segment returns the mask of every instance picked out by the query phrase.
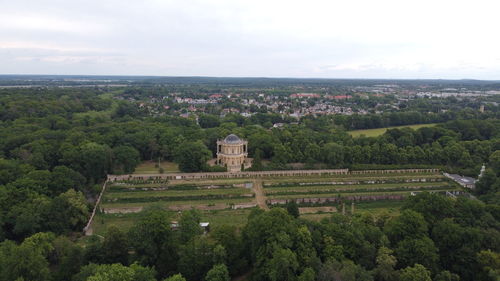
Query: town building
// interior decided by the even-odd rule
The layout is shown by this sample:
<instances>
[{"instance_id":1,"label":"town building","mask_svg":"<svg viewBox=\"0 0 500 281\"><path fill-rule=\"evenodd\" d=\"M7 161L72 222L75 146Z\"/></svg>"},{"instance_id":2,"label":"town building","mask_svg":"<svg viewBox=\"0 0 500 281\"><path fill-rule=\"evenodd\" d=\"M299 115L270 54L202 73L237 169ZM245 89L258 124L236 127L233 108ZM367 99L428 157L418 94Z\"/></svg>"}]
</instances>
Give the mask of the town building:
<instances>
[{"instance_id":1,"label":"town building","mask_svg":"<svg viewBox=\"0 0 500 281\"><path fill-rule=\"evenodd\" d=\"M227 167L227 172L239 172L244 168L248 168L250 164L247 158L248 156L247 150L248 146L248 142L239 138L239 137L233 134L229 134L225 139L217 141L217 155L216 164Z\"/></svg>"}]
</instances>

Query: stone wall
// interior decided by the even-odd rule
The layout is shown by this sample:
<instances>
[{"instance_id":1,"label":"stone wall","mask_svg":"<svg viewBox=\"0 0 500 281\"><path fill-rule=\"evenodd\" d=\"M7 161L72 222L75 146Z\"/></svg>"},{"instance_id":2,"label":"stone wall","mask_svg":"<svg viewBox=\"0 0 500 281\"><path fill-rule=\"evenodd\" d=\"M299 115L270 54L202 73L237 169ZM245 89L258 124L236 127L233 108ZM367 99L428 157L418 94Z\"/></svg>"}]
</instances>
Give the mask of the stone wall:
<instances>
[{"instance_id":1,"label":"stone wall","mask_svg":"<svg viewBox=\"0 0 500 281\"><path fill-rule=\"evenodd\" d=\"M205 179L228 178L260 178L286 176L303 176L326 175L346 175L353 174L351 175L366 174L394 174L417 173L438 173L440 169L404 169L382 170L370 170L350 171L347 169L325 169L321 170L293 170L271 171L248 171L232 173L230 172L195 173L177 173L155 174L141 174L119 175L108 175L108 180L113 182L119 180L164 180L187 179Z\"/></svg>"}]
</instances>

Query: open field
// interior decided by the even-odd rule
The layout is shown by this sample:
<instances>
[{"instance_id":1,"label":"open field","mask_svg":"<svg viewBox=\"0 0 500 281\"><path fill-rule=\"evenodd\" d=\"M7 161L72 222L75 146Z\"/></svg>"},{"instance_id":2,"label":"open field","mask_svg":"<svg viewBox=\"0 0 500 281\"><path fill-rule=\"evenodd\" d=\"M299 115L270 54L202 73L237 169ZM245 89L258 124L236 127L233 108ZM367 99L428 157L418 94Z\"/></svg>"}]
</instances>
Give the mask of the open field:
<instances>
[{"instance_id":1,"label":"open field","mask_svg":"<svg viewBox=\"0 0 500 281\"><path fill-rule=\"evenodd\" d=\"M176 163L164 161L159 163L161 164L157 168L158 162L152 161L145 161L136 167L136 168L134 172L136 174L154 174L159 173L159 168L160 167L164 169L164 173L170 173L179 172L178 166Z\"/></svg>"},{"instance_id":2,"label":"open field","mask_svg":"<svg viewBox=\"0 0 500 281\"><path fill-rule=\"evenodd\" d=\"M371 129L359 130L348 131L349 134L353 137L359 137L363 135L367 137L375 137L383 134L389 129L399 128L397 129L406 128L410 128L415 130L424 127L431 127L437 125L437 123L432 123L430 124L419 124L415 125L397 126L382 128Z\"/></svg>"},{"instance_id":3,"label":"open field","mask_svg":"<svg viewBox=\"0 0 500 281\"><path fill-rule=\"evenodd\" d=\"M224 224L229 224L239 227L244 225L252 208L267 208L273 204L279 205L295 199L301 208L301 218L312 220L320 220L336 212L342 212L342 204L345 204L346 213L351 214L351 202L355 202L355 214L390 215L397 215L404 198L410 196L411 192L426 191L434 192L460 190L458 185L436 172L394 173L370 173L339 175L324 175L267 177L263 179L237 178L176 180L139 180L133 181L121 180L108 185L92 227L95 234L103 234L108 225L114 225L127 230L141 215L143 210L149 207L160 207L170 212L173 221L179 218L180 212L194 208L200 210L204 221L210 222L213 227ZM154 167L154 163L148 167L145 163L142 167L142 173L149 168Z\"/></svg>"}]
</instances>

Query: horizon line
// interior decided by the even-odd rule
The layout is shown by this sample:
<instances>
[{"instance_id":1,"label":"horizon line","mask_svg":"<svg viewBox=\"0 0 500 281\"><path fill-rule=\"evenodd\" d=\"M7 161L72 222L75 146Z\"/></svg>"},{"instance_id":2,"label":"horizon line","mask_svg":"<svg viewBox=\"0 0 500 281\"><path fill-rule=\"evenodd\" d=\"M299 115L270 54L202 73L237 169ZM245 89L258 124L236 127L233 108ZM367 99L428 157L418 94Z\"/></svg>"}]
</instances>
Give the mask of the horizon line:
<instances>
[{"instance_id":1,"label":"horizon line","mask_svg":"<svg viewBox=\"0 0 500 281\"><path fill-rule=\"evenodd\" d=\"M405 81L415 80L426 81L424 80L437 81L441 80L452 81L483 81L500 82L500 78L496 80L492 79L458 78L353 78L355 77L347 78L339 78L331 77L327 78L323 77L291 77L269 76L226 76L184 75L149 75L109 74L0 74L0 77L11 76L48 76L83 77L119 77L156 78L200 78L223 79L287 79L316 80L401 80Z\"/></svg>"}]
</instances>

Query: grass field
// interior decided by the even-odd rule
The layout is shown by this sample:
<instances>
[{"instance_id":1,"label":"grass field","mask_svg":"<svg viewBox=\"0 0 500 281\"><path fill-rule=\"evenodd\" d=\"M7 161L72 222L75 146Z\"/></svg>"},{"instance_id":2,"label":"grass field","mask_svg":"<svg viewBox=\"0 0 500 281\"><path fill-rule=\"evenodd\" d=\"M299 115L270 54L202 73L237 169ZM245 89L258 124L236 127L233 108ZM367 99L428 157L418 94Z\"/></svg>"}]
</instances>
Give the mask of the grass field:
<instances>
[{"instance_id":1,"label":"grass field","mask_svg":"<svg viewBox=\"0 0 500 281\"><path fill-rule=\"evenodd\" d=\"M202 221L210 223L212 229L222 225L229 224L238 227L242 227L246 224L247 218L251 211L251 209L242 209L238 210L215 210L201 211ZM136 221L141 217L141 213L130 213L128 214L97 214L93 223L93 228L94 234L104 235L108 227L112 225L116 226L122 230L126 230L133 226ZM180 217L180 212L169 211L170 217L172 221L177 221Z\"/></svg>"},{"instance_id":2,"label":"grass field","mask_svg":"<svg viewBox=\"0 0 500 281\"><path fill-rule=\"evenodd\" d=\"M363 135L367 137L374 137L379 136L383 134L389 129L400 128L398 129L405 128L410 128L416 130L423 127L432 127L438 124L436 123L432 123L430 124L419 124L415 125L397 126L382 128L371 129L359 130L348 131L349 134L353 137L359 137Z\"/></svg>"},{"instance_id":3,"label":"grass field","mask_svg":"<svg viewBox=\"0 0 500 281\"><path fill-rule=\"evenodd\" d=\"M212 227L225 224L241 227L245 225L247 217L258 202L264 202L269 199L290 199L336 197L372 195L402 195L409 196L411 191L439 191L461 189L457 185L438 173L369 174L289 177L279 177L259 179L226 178L222 179L176 180L161 182L125 181L109 184L100 206L100 210L104 211L97 214L92 226L94 233L103 235L109 225L115 225L124 230L130 228L141 215L141 210L153 206L162 208L170 212L172 221L178 219L181 212L193 208L200 210L203 220L209 222ZM398 214L403 201L385 199L380 201L357 201L355 205L355 214L388 215L392 216ZM336 210L340 212L342 208L339 202L324 202L319 205L305 205L312 208L313 212L300 215L305 219L317 221L330 216ZM142 165L137 173L146 173L155 169L154 163L150 162ZM254 192L254 188L246 188L244 183L253 182L260 192ZM350 214L350 201L347 201L346 208L347 214ZM315 208L319 206L330 206L336 208ZM232 209L236 205L240 207L248 207L243 209Z\"/></svg>"},{"instance_id":4,"label":"grass field","mask_svg":"<svg viewBox=\"0 0 500 281\"><path fill-rule=\"evenodd\" d=\"M144 162L137 166L134 173L137 174L155 174L159 173L159 169L157 166L158 162L150 161L144 161ZM180 172L176 163L164 161L160 163L160 167L164 169L164 173L171 173Z\"/></svg>"}]
</instances>

